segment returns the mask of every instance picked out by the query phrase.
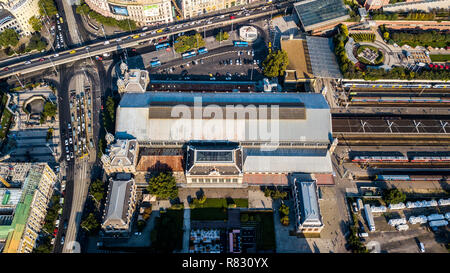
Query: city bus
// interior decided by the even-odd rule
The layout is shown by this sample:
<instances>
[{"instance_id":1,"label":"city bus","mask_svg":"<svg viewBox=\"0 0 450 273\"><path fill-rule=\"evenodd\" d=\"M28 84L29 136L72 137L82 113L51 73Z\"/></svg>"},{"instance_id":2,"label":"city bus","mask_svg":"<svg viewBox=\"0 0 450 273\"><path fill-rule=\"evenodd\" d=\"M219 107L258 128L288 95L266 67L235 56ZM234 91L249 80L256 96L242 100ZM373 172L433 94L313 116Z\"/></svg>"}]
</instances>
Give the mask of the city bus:
<instances>
[{"instance_id":1,"label":"city bus","mask_svg":"<svg viewBox=\"0 0 450 273\"><path fill-rule=\"evenodd\" d=\"M196 56L196 53L193 49L192 51L186 52L182 54L183 59L185 59Z\"/></svg>"},{"instance_id":2,"label":"city bus","mask_svg":"<svg viewBox=\"0 0 450 273\"><path fill-rule=\"evenodd\" d=\"M208 52L207 48L203 47L198 49L198 54L204 54Z\"/></svg>"},{"instance_id":3,"label":"city bus","mask_svg":"<svg viewBox=\"0 0 450 273\"><path fill-rule=\"evenodd\" d=\"M170 44L166 42L167 43L156 44L155 47L156 50L164 49L169 47L170 45Z\"/></svg>"},{"instance_id":4,"label":"city bus","mask_svg":"<svg viewBox=\"0 0 450 273\"><path fill-rule=\"evenodd\" d=\"M248 46L248 42L242 41L234 41L233 43L235 47L246 47Z\"/></svg>"},{"instance_id":5,"label":"city bus","mask_svg":"<svg viewBox=\"0 0 450 273\"><path fill-rule=\"evenodd\" d=\"M150 62L151 67L156 67L161 66L161 62L159 60L155 60Z\"/></svg>"}]
</instances>

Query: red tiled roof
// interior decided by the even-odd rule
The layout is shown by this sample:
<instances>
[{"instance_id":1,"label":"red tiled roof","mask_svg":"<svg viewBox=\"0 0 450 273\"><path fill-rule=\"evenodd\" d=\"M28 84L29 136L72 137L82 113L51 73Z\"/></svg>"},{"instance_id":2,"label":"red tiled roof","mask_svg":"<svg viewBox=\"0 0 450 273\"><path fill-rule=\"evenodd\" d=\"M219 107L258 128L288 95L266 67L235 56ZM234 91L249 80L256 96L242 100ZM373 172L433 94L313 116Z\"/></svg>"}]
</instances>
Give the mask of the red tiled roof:
<instances>
[{"instance_id":1,"label":"red tiled roof","mask_svg":"<svg viewBox=\"0 0 450 273\"><path fill-rule=\"evenodd\" d=\"M178 172L183 172L183 156L181 155L168 156L158 155L146 155L141 157L137 166L137 171L162 170L171 169L171 171Z\"/></svg>"},{"instance_id":2,"label":"red tiled roof","mask_svg":"<svg viewBox=\"0 0 450 273\"><path fill-rule=\"evenodd\" d=\"M314 174L314 176L317 182L317 185L335 185L335 182L333 177L332 174Z\"/></svg>"},{"instance_id":3,"label":"red tiled roof","mask_svg":"<svg viewBox=\"0 0 450 273\"><path fill-rule=\"evenodd\" d=\"M287 175L283 174L244 174L243 179L244 183L253 184L272 185L270 184L277 185L288 185L288 179Z\"/></svg>"}]
</instances>

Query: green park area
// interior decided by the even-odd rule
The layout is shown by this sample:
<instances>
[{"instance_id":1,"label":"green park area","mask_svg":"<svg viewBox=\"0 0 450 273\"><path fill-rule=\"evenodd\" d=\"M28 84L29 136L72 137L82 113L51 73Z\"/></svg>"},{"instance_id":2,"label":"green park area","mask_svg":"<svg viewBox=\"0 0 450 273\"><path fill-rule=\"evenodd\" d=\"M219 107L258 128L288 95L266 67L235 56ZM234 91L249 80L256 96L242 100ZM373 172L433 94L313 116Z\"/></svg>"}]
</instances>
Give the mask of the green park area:
<instances>
[{"instance_id":1,"label":"green park area","mask_svg":"<svg viewBox=\"0 0 450 273\"><path fill-rule=\"evenodd\" d=\"M246 208L248 207L248 199L219 198L207 198L205 199L194 199L190 205L191 211L191 219L200 221L211 220L227 220L228 217L227 212L227 208L235 208L239 207Z\"/></svg>"},{"instance_id":2,"label":"green park area","mask_svg":"<svg viewBox=\"0 0 450 273\"><path fill-rule=\"evenodd\" d=\"M203 39L202 35L198 33L194 34L196 35L186 36L184 35L177 38L174 44L175 51L178 53L183 53L192 49L196 49L205 46L205 42Z\"/></svg>"}]
</instances>

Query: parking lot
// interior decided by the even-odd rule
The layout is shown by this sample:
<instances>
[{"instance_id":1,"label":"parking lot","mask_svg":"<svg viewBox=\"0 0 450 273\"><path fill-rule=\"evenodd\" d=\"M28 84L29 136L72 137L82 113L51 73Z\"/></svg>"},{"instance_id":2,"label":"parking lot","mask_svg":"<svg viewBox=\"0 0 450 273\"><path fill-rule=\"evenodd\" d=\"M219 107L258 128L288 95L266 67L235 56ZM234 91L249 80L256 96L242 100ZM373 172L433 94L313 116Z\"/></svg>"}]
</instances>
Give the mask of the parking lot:
<instances>
[{"instance_id":1,"label":"parking lot","mask_svg":"<svg viewBox=\"0 0 450 273\"><path fill-rule=\"evenodd\" d=\"M187 59L182 61L182 64L178 65L168 66L165 68L161 68L156 72L151 72L164 74L164 76L174 76L185 80L196 79L223 80L258 80L263 78L261 67L262 61L262 54L258 54L259 52L252 49L243 48L245 49L233 48L233 50L212 55L203 57L199 56L196 58L191 60Z\"/></svg>"}]
</instances>

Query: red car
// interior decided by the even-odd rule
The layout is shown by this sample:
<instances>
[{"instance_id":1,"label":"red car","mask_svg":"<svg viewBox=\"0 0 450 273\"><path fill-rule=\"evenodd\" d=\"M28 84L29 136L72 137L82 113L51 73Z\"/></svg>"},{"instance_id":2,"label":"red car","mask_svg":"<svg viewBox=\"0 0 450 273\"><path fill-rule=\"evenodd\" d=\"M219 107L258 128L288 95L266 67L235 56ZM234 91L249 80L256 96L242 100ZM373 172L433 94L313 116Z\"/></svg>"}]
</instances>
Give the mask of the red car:
<instances>
[{"instance_id":1,"label":"red car","mask_svg":"<svg viewBox=\"0 0 450 273\"><path fill-rule=\"evenodd\" d=\"M45 60L42 58L39 59L40 63L41 62Z\"/></svg>"},{"instance_id":2,"label":"red car","mask_svg":"<svg viewBox=\"0 0 450 273\"><path fill-rule=\"evenodd\" d=\"M53 236L54 234L55 238L58 232L58 228L55 228L54 231Z\"/></svg>"},{"instance_id":3,"label":"red car","mask_svg":"<svg viewBox=\"0 0 450 273\"><path fill-rule=\"evenodd\" d=\"M136 49L134 48L132 48L132 52L136 52Z\"/></svg>"},{"instance_id":4,"label":"red car","mask_svg":"<svg viewBox=\"0 0 450 273\"><path fill-rule=\"evenodd\" d=\"M2 70L4 71L8 71L9 69L10 68L6 67Z\"/></svg>"},{"instance_id":5,"label":"red car","mask_svg":"<svg viewBox=\"0 0 450 273\"><path fill-rule=\"evenodd\" d=\"M231 21L233 19L235 19L235 16L231 15L230 16Z\"/></svg>"}]
</instances>

